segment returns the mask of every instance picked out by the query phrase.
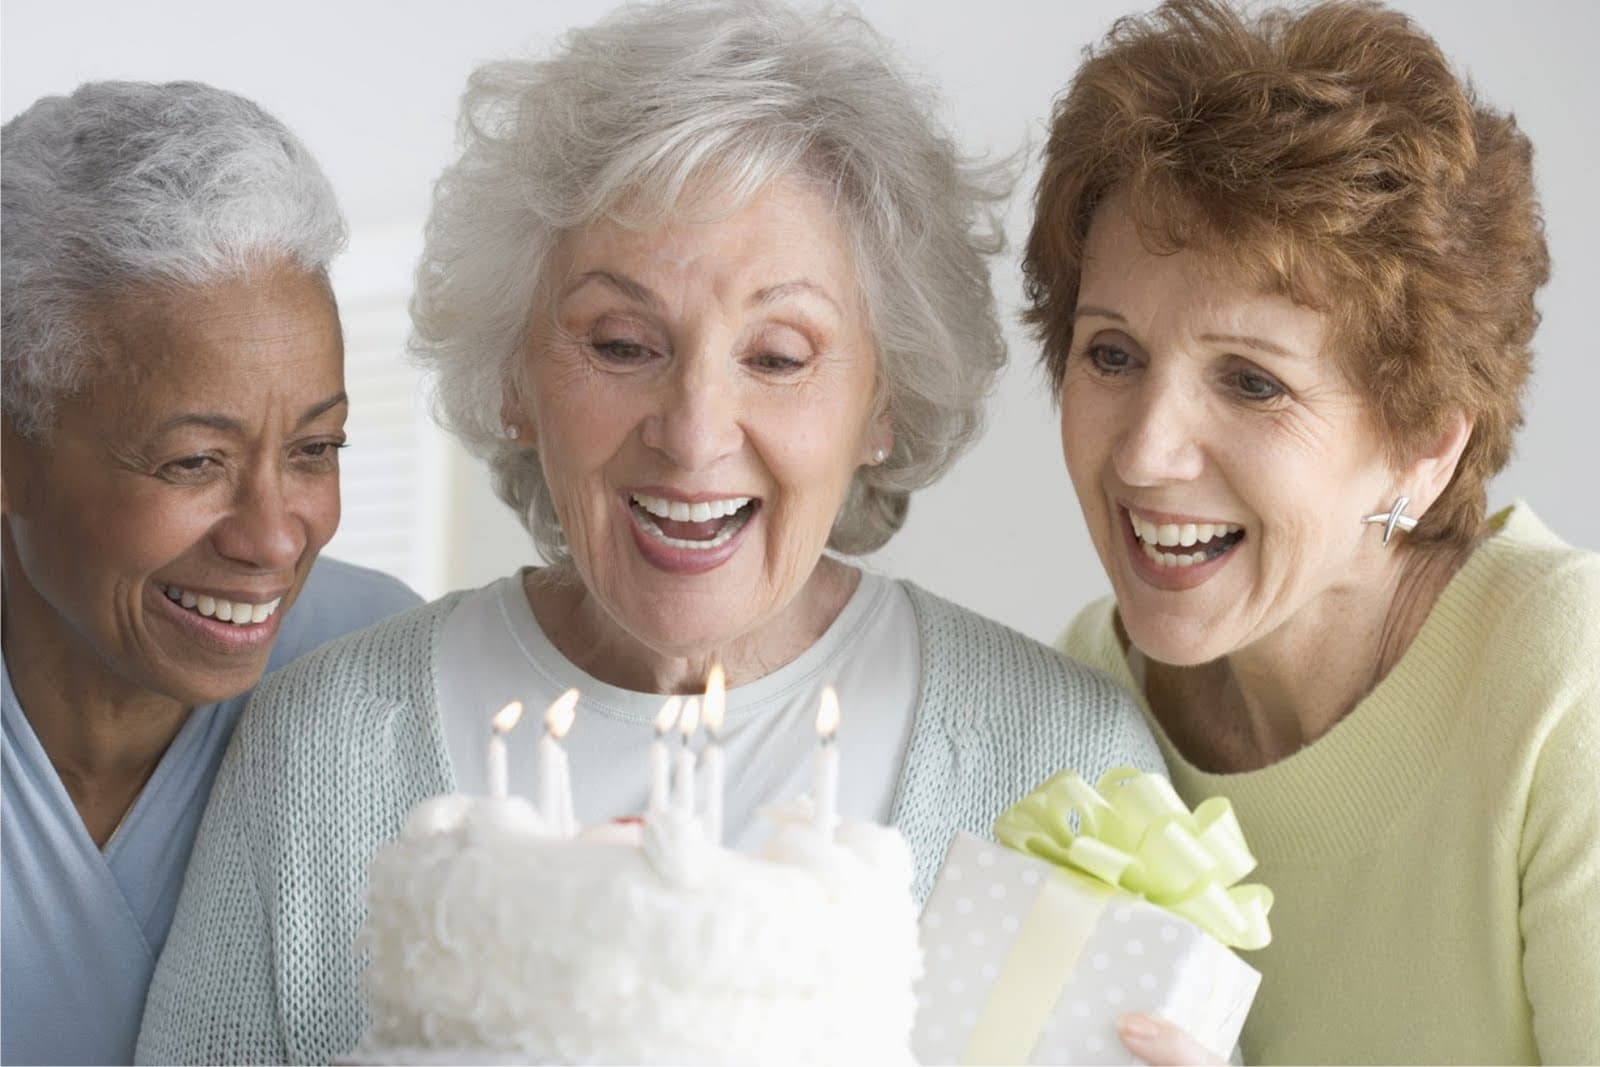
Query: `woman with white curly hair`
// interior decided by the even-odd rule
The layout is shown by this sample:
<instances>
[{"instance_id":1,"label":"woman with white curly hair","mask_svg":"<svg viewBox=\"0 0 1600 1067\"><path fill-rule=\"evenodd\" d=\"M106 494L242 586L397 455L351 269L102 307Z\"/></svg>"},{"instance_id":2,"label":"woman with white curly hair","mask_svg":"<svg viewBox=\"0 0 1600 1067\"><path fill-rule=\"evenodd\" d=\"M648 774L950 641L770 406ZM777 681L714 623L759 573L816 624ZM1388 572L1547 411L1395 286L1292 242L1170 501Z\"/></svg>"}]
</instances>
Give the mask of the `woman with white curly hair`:
<instances>
[{"instance_id":1,"label":"woman with white curly hair","mask_svg":"<svg viewBox=\"0 0 1600 1067\"><path fill-rule=\"evenodd\" d=\"M985 259L999 249L995 208L1003 182L964 161L869 27L855 16L725 0L629 8L569 36L548 60L498 62L475 73L463 103L463 154L439 182L413 304L415 353L435 375L443 421L488 462L500 495L524 520L547 564L441 600L328 648L257 695L226 771L147 1010L140 1057L155 1061L322 1060L355 1046L362 1025L353 952L367 860L419 799L451 790L484 791L488 720L511 698L538 709L574 685L583 697L568 743L577 815L592 823L646 809L646 754L663 695L702 691L715 663L727 672L725 837L749 842L758 806L804 790L820 687L836 685L843 709L841 812L898 824L915 851L917 892L924 895L955 829L986 834L1001 809L1063 765L1094 776L1116 764L1161 765L1130 700L1084 667L911 585L868 573L824 550L856 555L881 547L903 522L911 493L939 477L979 430L981 403L1004 359ZM512 792L532 792L538 728L509 736Z\"/></svg>"},{"instance_id":2,"label":"woman with white curly hair","mask_svg":"<svg viewBox=\"0 0 1600 1067\"><path fill-rule=\"evenodd\" d=\"M345 438L342 338L326 269L345 237L332 189L301 143L252 102L206 85L98 82L36 103L3 126L3 523L3 803L0 807L1 1060L10 1063L125 1063L131 1060L148 983L168 932L202 810L245 697L261 676L309 648L417 602L413 594L387 576L316 557L339 523L338 451Z\"/></svg>"}]
</instances>

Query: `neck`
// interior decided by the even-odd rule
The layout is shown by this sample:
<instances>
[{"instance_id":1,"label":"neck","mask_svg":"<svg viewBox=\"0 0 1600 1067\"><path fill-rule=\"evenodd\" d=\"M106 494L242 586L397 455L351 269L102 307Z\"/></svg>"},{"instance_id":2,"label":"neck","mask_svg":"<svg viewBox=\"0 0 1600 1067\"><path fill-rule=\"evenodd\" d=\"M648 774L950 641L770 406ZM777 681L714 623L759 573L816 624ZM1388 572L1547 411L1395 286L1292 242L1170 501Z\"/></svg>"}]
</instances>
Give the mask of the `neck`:
<instances>
[{"instance_id":1,"label":"neck","mask_svg":"<svg viewBox=\"0 0 1600 1067\"><path fill-rule=\"evenodd\" d=\"M108 670L104 662L40 595L21 575L7 537L3 605L3 647L6 666L17 701L95 843L103 847L118 826L191 710L175 700L139 687Z\"/></svg>"},{"instance_id":2,"label":"neck","mask_svg":"<svg viewBox=\"0 0 1600 1067\"><path fill-rule=\"evenodd\" d=\"M1152 707L1174 744L1200 769L1220 773L1254 770L1276 763L1322 737L1349 713L1388 675L1411 645L1441 592L1471 550L1419 548L1399 550L1381 571L1351 590L1328 595L1318 610L1309 611L1260 640L1212 663L1187 668L1151 663L1146 686Z\"/></svg>"},{"instance_id":3,"label":"neck","mask_svg":"<svg viewBox=\"0 0 1600 1067\"><path fill-rule=\"evenodd\" d=\"M712 664L721 663L730 688L756 681L794 660L817 641L837 617L859 584L860 571L824 556L791 603L747 633L703 647L662 651L645 644L613 620L577 577L567 569L548 568L526 574L523 585L538 624L557 649L577 667L605 683L640 692L693 694L703 691Z\"/></svg>"}]
</instances>

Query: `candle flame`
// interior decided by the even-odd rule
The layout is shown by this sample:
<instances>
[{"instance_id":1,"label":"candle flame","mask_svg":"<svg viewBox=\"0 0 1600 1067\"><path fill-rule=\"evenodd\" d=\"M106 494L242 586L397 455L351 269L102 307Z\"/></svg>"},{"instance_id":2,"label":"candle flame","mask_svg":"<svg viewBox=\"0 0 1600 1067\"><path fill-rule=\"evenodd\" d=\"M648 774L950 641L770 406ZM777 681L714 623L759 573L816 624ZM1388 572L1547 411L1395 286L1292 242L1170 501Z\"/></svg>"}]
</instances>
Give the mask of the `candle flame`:
<instances>
[{"instance_id":1,"label":"candle flame","mask_svg":"<svg viewBox=\"0 0 1600 1067\"><path fill-rule=\"evenodd\" d=\"M816 729L820 738L825 741L832 738L838 727L840 716L840 710L837 694L832 686L827 686L822 690L816 722Z\"/></svg>"},{"instance_id":2,"label":"candle flame","mask_svg":"<svg viewBox=\"0 0 1600 1067\"><path fill-rule=\"evenodd\" d=\"M517 725L523 712L523 704L519 701L510 701L491 718L491 727L494 732L502 735L507 733Z\"/></svg>"},{"instance_id":3,"label":"candle flame","mask_svg":"<svg viewBox=\"0 0 1600 1067\"><path fill-rule=\"evenodd\" d=\"M655 730L658 736L666 734L671 730L678 719L683 702L683 698L677 695L673 695L663 704L654 721Z\"/></svg>"},{"instance_id":4,"label":"candle flame","mask_svg":"<svg viewBox=\"0 0 1600 1067\"><path fill-rule=\"evenodd\" d=\"M709 673L701 711L704 724L711 737L715 739L719 736L724 722L726 705L725 686L725 674L722 666L718 663L713 665Z\"/></svg>"},{"instance_id":5,"label":"candle flame","mask_svg":"<svg viewBox=\"0 0 1600 1067\"><path fill-rule=\"evenodd\" d=\"M564 693L546 709L545 720L547 731L558 741L564 737L572 725L575 715L575 709L580 695L576 688L571 688Z\"/></svg>"},{"instance_id":6,"label":"candle flame","mask_svg":"<svg viewBox=\"0 0 1600 1067\"><path fill-rule=\"evenodd\" d=\"M701 705L700 698L693 696L689 696L684 700L681 716L678 723L678 727L686 742L693 734L699 725Z\"/></svg>"}]
</instances>

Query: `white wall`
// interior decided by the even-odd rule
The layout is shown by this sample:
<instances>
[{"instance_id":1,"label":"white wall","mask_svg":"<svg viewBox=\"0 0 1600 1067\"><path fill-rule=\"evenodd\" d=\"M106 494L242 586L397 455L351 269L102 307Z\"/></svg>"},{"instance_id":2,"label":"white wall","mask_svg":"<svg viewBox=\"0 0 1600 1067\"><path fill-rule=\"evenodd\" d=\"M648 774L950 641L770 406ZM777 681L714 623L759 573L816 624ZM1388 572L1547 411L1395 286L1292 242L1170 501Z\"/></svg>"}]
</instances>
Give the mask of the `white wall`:
<instances>
[{"instance_id":1,"label":"white wall","mask_svg":"<svg viewBox=\"0 0 1600 1067\"><path fill-rule=\"evenodd\" d=\"M541 49L566 27L587 23L612 6L610 0L368 0L231 4L216 0L141 0L137 3L5 0L0 48L0 110L7 119L39 97L93 78L200 79L252 96L301 134L330 174L355 231L351 250L336 280L344 300L357 293L399 311L432 179L451 156L455 102L469 70L483 60ZM1408 0L1402 2L1474 78L1489 100L1514 111L1535 142L1556 277L1544 294L1539 364L1516 461L1493 488L1492 503L1525 496L1573 543L1600 549L1600 496L1582 426L1591 422L1600 376L1588 319L1600 280L1594 261L1600 238L1595 114L1600 97L1592 47L1600 38L1600 6L1581 0ZM1014 256L1000 269L997 286L1008 311L1014 362L993 399L986 439L938 486L918 497L904 531L875 563L1047 640L1077 605L1106 588L1072 501L1030 344L1014 324L1019 291ZM1052 97L1067 82L1082 48L1141 1L863 0L862 10L945 95L948 117L970 150L1006 153L1039 136ZM525 540L467 462L444 462L444 487L426 478L429 505L450 511L440 533L449 551L413 571L426 592L489 579L532 557ZM1010 215L1014 247L1025 231L1021 197Z\"/></svg>"}]
</instances>

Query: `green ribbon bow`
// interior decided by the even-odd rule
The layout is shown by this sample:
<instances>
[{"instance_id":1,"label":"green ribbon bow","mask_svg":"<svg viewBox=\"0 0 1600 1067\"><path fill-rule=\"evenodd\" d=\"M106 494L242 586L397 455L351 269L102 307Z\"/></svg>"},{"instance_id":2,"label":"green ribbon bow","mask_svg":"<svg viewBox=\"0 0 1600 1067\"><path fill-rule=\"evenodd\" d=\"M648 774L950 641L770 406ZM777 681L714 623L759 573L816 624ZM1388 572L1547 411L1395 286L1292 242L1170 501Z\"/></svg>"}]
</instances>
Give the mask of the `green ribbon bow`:
<instances>
[{"instance_id":1,"label":"green ribbon bow","mask_svg":"<svg viewBox=\"0 0 1600 1067\"><path fill-rule=\"evenodd\" d=\"M1220 797L1208 798L1191 813L1165 778L1121 766L1108 771L1093 788L1073 771L1060 772L997 818L994 830L1000 843L1139 896L1190 921L1231 948L1257 949L1271 942L1267 914L1274 900L1271 891L1261 884L1234 885L1256 866L1229 801Z\"/></svg>"}]
</instances>

